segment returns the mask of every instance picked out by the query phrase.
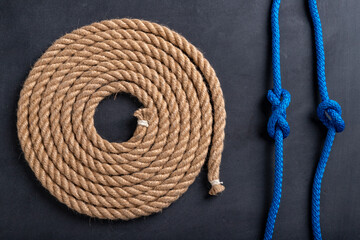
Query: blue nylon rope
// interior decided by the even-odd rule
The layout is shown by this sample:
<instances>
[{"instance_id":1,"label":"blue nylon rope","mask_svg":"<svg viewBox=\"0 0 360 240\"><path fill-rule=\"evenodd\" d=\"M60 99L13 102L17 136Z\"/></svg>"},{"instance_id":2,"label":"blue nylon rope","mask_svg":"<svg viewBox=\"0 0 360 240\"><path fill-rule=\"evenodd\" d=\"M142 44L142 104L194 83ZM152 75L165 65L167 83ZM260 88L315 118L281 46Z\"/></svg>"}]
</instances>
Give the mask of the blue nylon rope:
<instances>
[{"instance_id":1,"label":"blue nylon rope","mask_svg":"<svg viewBox=\"0 0 360 240\"><path fill-rule=\"evenodd\" d=\"M272 113L269 119L267 127L268 133L275 141L275 167L274 182L273 197L268 216L265 231L264 239L268 240L272 239L276 218L280 204L282 187L283 169L283 139L289 135L290 129L286 119L286 109L289 105L290 101L290 93L281 87L280 49L280 38L279 21L278 16L279 14L280 0L274 0L272 5L271 14L272 42L272 59L273 81L273 89L268 91L267 98L272 106Z\"/></svg>"},{"instance_id":2,"label":"blue nylon rope","mask_svg":"<svg viewBox=\"0 0 360 240\"><path fill-rule=\"evenodd\" d=\"M342 132L346 126L341 116L341 107L336 101L329 99L326 83L325 70L325 58L320 17L318 12L316 0L309 0L309 7L313 24L317 61L317 70L318 86L322 102L318 105L317 113L319 118L324 125L328 128L328 132L316 171L313 184L312 197L312 221L313 235L315 240L322 240L320 224L320 203L321 183L325 169L330 153L336 132Z\"/></svg>"},{"instance_id":3,"label":"blue nylon rope","mask_svg":"<svg viewBox=\"0 0 360 240\"><path fill-rule=\"evenodd\" d=\"M283 139L289 135L290 129L286 119L286 109L289 105L290 101L290 96L289 92L281 88L280 53L279 9L281 0L273 0L271 12L272 44L273 89L269 90L267 97L272 106L272 113L269 119L267 129L269 134L275 141L275 168L273 198L268 215L264 237L265 240L272 239L276 218L280 204L282 187L283 167ZM325 57L322 36L322 32L320 19L316 4L316 0L309 0L309 6L314 28L315 41L317 60L317 74L319 91L322 100L318 107L317 112L319 118L324 125L328 128L328 132L316 172L313 185L312 204L312 222L314 239L321 240L320 217L320 202L321 182L336 132L340 132L344 130L345 125L341 115L341 107L336 101L329 99L326 83L325 72Z\"/></svg>"}]
</instances>

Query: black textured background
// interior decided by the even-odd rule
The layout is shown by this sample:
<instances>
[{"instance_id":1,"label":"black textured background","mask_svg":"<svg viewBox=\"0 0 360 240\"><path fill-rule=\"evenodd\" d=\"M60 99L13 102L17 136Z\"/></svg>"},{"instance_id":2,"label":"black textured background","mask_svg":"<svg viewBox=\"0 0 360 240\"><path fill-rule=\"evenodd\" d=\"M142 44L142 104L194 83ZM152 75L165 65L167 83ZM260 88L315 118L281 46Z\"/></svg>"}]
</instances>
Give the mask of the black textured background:
<instances>
[{"instance_id":1,"label":"black textured background","mask_svg":"<svg viewBox=\"0 0 360 240\"><path fill-rule=\"evenodd\" d=\"M261 239L272 194L273 160L273 141L267 136L266 127L270 106L264 98L271 85L270 32L270 0L200 0L173 1L113 0L76 0L48 1L0 0L0 239L230 239ZM224 92L227 114L226 138L221 171L221 180L225 182L226 190L220 197L207 197L206 168L196 181L181 198L161 213L148 217L127 222L98 220L77 214L60 203L41 186L28 166L21 152L16 132L16 109L20 90L33 64L56 39L77 28L100 20L125 17L140 18L163 24L180 33L203 52L216 71ZM346 125L345 133L337 134L323 183L321 199L321 223L324 239L360 239L360 166L359 155L360 126L359 101L360 79L360 0L329 1L319 0L319 9L323 25L329 95L341 104ZM314 48L309 14L306 0L287 0L282 3L280 12L281 36L281 48L283 85L292 95L292 101L287 113L292 132L284 144L285 158L284 169L283 196L274 234L274 239L311 239L310 210L311 183L326 131L316 118L316 107L319 102L314 69ZM136 122L132 114L139 104L127 96L121 96L114 100L108 99L101 103L95 118L96 126L101 135L110 140L126 140L133 132Z\"/></svg>"}]
</instances>

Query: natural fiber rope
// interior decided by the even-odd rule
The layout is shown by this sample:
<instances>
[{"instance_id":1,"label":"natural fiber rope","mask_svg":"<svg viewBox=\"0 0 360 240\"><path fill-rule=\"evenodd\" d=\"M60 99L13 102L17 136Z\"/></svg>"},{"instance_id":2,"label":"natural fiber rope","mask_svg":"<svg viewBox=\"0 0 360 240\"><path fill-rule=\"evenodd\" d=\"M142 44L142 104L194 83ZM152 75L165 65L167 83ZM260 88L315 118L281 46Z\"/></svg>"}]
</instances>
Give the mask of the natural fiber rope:
<instances>
[{"instance_id":1,"label":"natural fiber rope","mask_svg":"<svg viewBox=\"0 0 360 240\"><path fill-rule=\"evenodd\" d=\"M146 21L130 19L116 19L93 24L80 28L58 39L35 64L26 81L22 90L18 106L18 136L27 161L39 180L57 199L76 211L93 217L125 220L156 213L167 207L184 193L199 173L208 154L208 179L213 185L209 193L214 195L224 190L219 179L219 167L223 148L225 117L223 94L218 80L213 69L200 52L183 37L163 26ZM110 95L123 92L136 96L145 107L134 112L140 123L131 139L122 143L109 142L98 135L95 128L93 119L96 108L101 100Z\"/></svg>"}]
</instances>

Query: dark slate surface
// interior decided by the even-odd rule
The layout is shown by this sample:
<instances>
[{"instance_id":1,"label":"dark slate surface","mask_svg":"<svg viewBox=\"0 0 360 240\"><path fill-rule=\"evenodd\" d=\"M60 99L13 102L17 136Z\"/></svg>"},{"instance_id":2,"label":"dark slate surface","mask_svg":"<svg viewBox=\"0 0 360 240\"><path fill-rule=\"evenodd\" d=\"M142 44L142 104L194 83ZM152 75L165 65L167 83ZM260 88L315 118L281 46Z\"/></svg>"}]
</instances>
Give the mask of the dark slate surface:
<instances>
[{"instance_id":1,"label":"dark slate surface","mask_svg":"<svg viewBox=\"0 0 360 240\"><path fill-rule=\"evenodd\" d=\"M90 0L35 1L13 0L1 0L0 5L0 201L0 239L238 239L261 239L272 194L273 160L273 142L266 134L266 123L270 113L270 106L264 98L271 85L270 32L269 16L271 1L258 0L194 1ZM227 188L221 197L207 197L208 186L205 169L186 193L177 201L162 213L128 222L118 221L114 222L93 219L77 214L60 203L41 186L28 166L21 152L16 132L16 106L22 85L33 64L56 39L76 28L101 20L124 17L140 18L157 22L168 26L183 35L203 52L216 71L221 82L226 102L227 118L226 137L221 176ZM360 125L359 102L360 80L360 4L359 0L335 1L319 1L319 9L323 25L327 61L326 66L329 94L342 105L346 128L345 132L337 135L324 179L321 200L321 223L324 239L360 239L360 166L359 155ZM280 15L281 29L281 47L283 86L292 93L292 101L287 113L292 132L283 145L285 153L283 196L274 234L274 239L311 239L310 202L312 179L326 132L316 117L316 107L319 102L314 69L314 53L310 20L306 1L291 0L282 2ZM96 126L101 135L110 140L125 140L131 136L137 121L131 115L140 104L127 96L120 96L114 101L109 99L101 103L95 118Z\"/></svg>"}]
</instances>

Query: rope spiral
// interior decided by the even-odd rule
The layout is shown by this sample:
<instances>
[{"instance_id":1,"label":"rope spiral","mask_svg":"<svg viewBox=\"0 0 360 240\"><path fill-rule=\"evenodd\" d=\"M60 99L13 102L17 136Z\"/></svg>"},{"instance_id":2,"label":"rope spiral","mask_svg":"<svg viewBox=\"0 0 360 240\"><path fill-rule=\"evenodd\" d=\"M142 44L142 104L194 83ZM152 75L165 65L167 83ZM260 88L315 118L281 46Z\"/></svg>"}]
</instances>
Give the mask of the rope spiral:
<instances>
[{"instance_id":1,"label":"rope spiral","mask_svg":"<svg viewBox=\"0 0 360 240\"><path fill-rule=\"evenodd\" d=\"M222 91L214 70L200 52L183 37L166 27L146 21L133 19L114 19L92 24L73 31L57 40L35 64L23 86L18 105L18 134L25 157L36 176L45 188L61 202L80 213L99 218L127 220L156 213L167 207L181 196L196 179L208 155L208 179L212 186L209 194L214 195L223 191L224 187L219 180L219 170L223 148L225 121L226 116ZM138 120L138 125L132 137L126 142L119 143L106 141L96 131L93 119L96 107L106 97L119 92L128 93L138 98L144 107L136 111L134 115Z\"/></svg>"}]
</instances>

